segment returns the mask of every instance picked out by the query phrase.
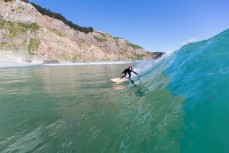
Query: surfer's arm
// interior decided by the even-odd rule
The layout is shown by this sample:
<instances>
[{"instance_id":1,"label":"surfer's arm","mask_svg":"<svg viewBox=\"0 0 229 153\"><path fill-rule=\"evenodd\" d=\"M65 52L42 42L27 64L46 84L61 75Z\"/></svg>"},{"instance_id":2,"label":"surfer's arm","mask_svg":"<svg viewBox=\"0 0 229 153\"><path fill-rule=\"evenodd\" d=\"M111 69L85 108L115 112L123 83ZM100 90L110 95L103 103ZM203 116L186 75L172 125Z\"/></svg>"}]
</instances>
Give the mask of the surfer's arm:
<instances>
[{"instance_id":1,"label":"surfer's arm","mask_svg":"<svg viewBox=\"0 0 229 153\"><path fill-rule=\"evenodd\" d=\"M134 73L140 77L140 75L134 71L131 71Z\"/></svg>"}]
</instances>

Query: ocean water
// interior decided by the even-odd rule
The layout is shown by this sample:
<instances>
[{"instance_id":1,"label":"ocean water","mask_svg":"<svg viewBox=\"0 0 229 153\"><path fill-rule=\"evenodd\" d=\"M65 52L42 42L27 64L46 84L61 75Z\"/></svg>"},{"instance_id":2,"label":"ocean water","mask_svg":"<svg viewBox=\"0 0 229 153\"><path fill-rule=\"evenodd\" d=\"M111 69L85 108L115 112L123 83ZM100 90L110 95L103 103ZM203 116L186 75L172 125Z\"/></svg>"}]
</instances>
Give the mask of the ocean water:
<instances>
[{"instance_id":1,"label":"ocean water","mask_svg":"<svg viewBox=\"0 0 229 153\"><path fill-rule=\"evenodd\" d=\"M105 153L229 153L229 147L229 62L229 31L225 31L220 34L208 40L185 45L179 50L156 61L148 61L135 63L121 64L87 65L48 66L0 67L0 153ZM121 71L131 64L135 71L141 74L141 79L135 77L132 81L119 84L112 83L109 79L118 77Z\"/></svg>"}]
</instances>

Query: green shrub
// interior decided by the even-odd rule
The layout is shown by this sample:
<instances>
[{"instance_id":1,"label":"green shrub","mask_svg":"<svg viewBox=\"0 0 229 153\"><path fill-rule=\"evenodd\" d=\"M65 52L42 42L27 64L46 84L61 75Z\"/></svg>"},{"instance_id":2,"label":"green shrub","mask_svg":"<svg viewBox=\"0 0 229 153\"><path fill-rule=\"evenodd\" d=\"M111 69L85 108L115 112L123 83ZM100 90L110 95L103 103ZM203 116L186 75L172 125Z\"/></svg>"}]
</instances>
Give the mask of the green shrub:
<instances>
[{"instance_id":1,"label":"green shrub","mask_svg":"<svg viewBox=\"0 0 229 153\"><path fill-rule=\"evenodd\" d=\"M34 32L39 29L39 27L36 23L28 24L23 23L19 22L4 21L0 21L0 28L3 29L3 28L8 30L9 31L9 35L10 37L14 37L19 33L24 33L28 31L28 30L32 30L30 31Z\"/></svg>"},{"instance_id":2,"label":"green shrub","mask_svg":"<svg viewBox=\"0 0 229 153\"><path fill-rule=\"evenodd\" d=\"M34 53L38 48L40 44L40 40L33 38L31 38L29 42L28 49L28 50L31 55L34 55Z\"/></svg>"},{"instance_id":3,"label":"green shrub","mask_svg":"<svg viewBox=\"0 0 229 153\"><path fill-rule=\"evenodd\" d=\"M103 38L101 38L94 36L94 37L97 41L98 42L103 42L107 40Z\"/></svg>"},{"instance_id":4,"label":"green shrub","mask_svg":"<svg viewBox=\"0 0 229 153\"><path fill-rule=\"evenodd\" d=\"M131 43L127 43L127 45L135 49L142 49L142 47Z\"/></svg>"},{"instance_id":5,"label":"green shrub","mask_svg":"<svg viewBox=\"0 0 229 153\"><path fill-rule=\"evenodd\" d=\"M48 29L51 31L60 36L64 36L64 33L61 31L54 29Z\"/></svg>"},{"instance_id":6,"label":"green shrub","mask_svg":"<svg viewBox=\"0 0 229 153\"><path fill-rule=\"evenodd\" d=\"M101 32L99 32L105 39L106 35L106 34Z\"/></svg>"},{"instance_id":7,"label":"green shrub","mask_svg":"<svg viewBox=\"0 0 229 153\"><path fill-rule=\"evenodd\" d=\"M118 37L113 37L116 41L120 39L123 39Z\"/></svg>"},{"instance_id":8,"label":"green shrub","mask_svg":"<svg viewBox=\"0 0 229 153\"><path fill-rule=\"evenodd\" d=\"M35 7L42 15L46 15L48 16L62 21L71 28L75 29L73 30L78 30L87 34L87 33L92 32L95 30L91 27L82 27L68 20L63 16L59 13L56 13L51 11L36 4L32 2L30 2L27 0L21 0L27 3L29 3Z\"/></svg>"},{"instance_id":9,"label":"green shrub","mask_svg":"<svg viewBox=\"0 0 229 153\"><path fill-rule=\"evenodd\" d=\"M143 60L144 56L145 55L134 55L136 56L135 60Z\"/></svg>"},{"instance_id":10,"label":"green shrub","mask_svg":"<svg viewBox=\"0 0 229 153\"><path fill-rule=\"evenodd\" d=\"M38 27L37 23L32 23L31 25L30 23L31 31L32 32L34 32L38 30L39 29L39 25Z\"/></svg>"}]
</instances>

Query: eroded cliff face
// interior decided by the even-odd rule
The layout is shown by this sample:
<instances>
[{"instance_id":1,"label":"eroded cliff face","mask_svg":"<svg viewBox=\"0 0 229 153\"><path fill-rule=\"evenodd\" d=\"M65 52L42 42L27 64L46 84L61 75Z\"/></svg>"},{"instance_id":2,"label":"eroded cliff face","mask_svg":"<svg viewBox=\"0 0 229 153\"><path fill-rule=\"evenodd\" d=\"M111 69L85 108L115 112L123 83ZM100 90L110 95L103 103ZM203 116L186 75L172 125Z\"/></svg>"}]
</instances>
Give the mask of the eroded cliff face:
<instances>
[{"instance_id":1,"label":"eroded cliff face","mask_svg":"<svg viewBox=\"0 0 229 153\"><path fill-rule=\"evenodd\" d=\"M18 0L6 2L4 0L0 0L0 50L10 52L22 56L26 59L31 59L44 60L55 59L61 61L68 61L72 62L83 61L111 61L134 60L144 60L156 58L156 54L146 52L143 48L133 44L123 39L114 37L106 33L95 31L87 34L70 28L61 21L41 14L30 4Z\"/></svg>"}]
</instances>

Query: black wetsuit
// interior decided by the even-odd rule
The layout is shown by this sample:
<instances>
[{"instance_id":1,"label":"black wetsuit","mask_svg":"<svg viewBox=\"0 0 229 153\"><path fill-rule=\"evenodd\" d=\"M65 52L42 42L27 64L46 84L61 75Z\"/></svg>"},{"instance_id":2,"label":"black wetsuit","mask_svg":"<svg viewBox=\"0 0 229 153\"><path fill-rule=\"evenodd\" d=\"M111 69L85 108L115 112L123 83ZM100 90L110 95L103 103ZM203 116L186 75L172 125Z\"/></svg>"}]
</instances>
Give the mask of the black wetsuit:
<instances>
[{"instance_id":1,"label":"black wetsuit","mask_svg":"<svg viewBox=\"0 0 229 153\"><path fill-rule=\"evenodd\" d=\"M125 69L121 74L124 74L121 78L127 77L126 76L128 72L129 78L129 80L131 76L131 72L136 73L134 74L138 75L135 71L131 70L128 68L129 69Z\"/></svg>"}]
</instances>

